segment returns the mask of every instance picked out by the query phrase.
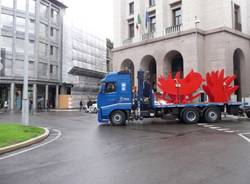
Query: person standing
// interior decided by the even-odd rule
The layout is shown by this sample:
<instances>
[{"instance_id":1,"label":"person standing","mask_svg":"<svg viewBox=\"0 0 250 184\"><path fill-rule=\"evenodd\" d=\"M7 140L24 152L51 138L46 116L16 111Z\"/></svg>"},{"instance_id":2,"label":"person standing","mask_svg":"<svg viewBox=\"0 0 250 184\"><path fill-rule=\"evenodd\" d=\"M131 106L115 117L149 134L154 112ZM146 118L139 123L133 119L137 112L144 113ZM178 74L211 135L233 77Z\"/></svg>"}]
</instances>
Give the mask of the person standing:
<instances>
[{"instance_id":1,"label":"person standing","mask_svg":"<svg viewBox=\"0 0 250 184\"><path fill-rule=\"evenodd\" d=\"M31 98L29 105L29 110L31 115L33 115L33 100Z\"/></svg>"},{"instance_id":2,"label":"person standing","mask_svg":"<svg viewBox=\"0 0 250 184\"><path fill-rule=\"evenodd\" d=\"M83 108L83 103L81 99L79 106L80 104L80 112Z\"/></svg>"}]
</instances>

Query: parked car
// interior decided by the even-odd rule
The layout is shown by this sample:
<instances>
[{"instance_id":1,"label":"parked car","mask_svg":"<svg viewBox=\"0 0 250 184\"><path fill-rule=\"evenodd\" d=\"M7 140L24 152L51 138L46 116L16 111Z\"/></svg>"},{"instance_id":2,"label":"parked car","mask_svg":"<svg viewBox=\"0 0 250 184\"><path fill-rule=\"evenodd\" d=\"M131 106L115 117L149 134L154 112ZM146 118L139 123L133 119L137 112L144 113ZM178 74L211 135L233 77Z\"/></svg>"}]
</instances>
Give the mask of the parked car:
<instances>
[{"instance_id":1,"label":"parked car","mask_svg":"<svg viewBox=\"0 0 250 184\"><path fill-rule=\"evenodd\" d=\"M97 113L98 109L97 106L97 102L95 101L88 101L87 105L85 107L85 112L88 113Z\"/></svg>"}]
</instances>

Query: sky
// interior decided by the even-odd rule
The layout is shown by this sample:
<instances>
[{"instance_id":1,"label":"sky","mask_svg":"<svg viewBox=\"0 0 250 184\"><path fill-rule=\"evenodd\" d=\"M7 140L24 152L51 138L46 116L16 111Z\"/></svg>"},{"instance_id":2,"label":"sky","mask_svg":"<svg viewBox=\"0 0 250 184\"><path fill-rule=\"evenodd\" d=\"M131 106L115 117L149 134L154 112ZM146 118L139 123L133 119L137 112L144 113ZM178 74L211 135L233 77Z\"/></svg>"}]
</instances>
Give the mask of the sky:
<instances>
[{"instance_id":1,"label":"sky","mask_svg":"<svg viewBox=\"0 0 250 184\"><path fill-rule=\"evenodd\" d=\"M102 37L111 39L113 42L113 0L59 0L69 7L66 10L67 15L73 22L73 24L82 27L88 31L89 31L93 32Z\"/></svg>"}]
</instances>

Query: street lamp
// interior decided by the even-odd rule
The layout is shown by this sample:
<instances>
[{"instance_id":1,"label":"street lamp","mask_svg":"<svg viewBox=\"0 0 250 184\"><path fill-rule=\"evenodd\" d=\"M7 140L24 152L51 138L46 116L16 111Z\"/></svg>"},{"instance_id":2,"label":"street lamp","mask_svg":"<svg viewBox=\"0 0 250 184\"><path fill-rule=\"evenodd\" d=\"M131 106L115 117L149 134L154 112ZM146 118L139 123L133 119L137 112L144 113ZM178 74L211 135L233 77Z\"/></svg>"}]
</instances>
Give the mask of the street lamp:
<instances>
[{"instance_id":1,"label":"street lamp","mask_svg":"<svg viewBox=\"0 0 250 184\"><path fill-rule=\"evenodd\" d=\"M26 5L25 22L25 36L24 53L24 70L23 87L23 92L22 109L22 123L25 125L29 125L29 107L28 90L28 53L29 35L29 0L26 0Z\"/></svg>"}]
</instances>

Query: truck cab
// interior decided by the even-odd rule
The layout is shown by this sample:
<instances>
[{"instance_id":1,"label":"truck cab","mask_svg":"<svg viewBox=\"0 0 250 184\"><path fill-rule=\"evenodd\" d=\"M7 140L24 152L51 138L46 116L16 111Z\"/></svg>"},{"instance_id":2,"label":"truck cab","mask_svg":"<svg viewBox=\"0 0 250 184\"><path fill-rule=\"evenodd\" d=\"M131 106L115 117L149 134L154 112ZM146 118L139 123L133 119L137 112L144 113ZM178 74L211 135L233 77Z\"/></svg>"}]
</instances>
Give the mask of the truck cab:
<instances>
[{"instance_id":1,"label":"truck cab","mask_svg":"<svg viewBox=\"0 0 250 184\"><path fill-rule=\"evenodd\" d=\"M101 81L99 92L97 99L98 103L98 120L99 124L108 124L111 122L109 121L116 122L119 124L125 123L124 120L127 116L127 112L131 110L132 106L132 101L133 97L132 90L132 81L130 73L127 71L122 71L118 72L112 72L107 74Z\"/></svg>"}]
</instances>

